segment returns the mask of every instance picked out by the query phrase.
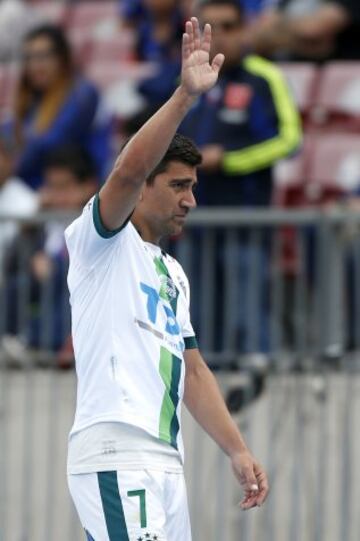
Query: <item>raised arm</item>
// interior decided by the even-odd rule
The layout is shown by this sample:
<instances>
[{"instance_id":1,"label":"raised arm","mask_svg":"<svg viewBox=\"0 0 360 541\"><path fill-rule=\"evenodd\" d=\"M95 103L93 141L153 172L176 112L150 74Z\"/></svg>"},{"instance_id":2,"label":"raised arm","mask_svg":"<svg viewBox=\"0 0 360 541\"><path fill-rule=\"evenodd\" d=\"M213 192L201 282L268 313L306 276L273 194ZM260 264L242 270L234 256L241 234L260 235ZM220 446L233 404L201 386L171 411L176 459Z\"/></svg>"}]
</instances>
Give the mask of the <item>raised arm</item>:
<instances>
[{"instance_id":1,"label":"raised arm","mask_svg":"<svg viewBox=\"0 0 360 541\"><path fill-rule=\"evenodd\" d=\"M113 230L119 228L124 222L136 205L143 183L163 157L178 127L197 96L213 87L217 80L219 71L224 61L224 56L220 54L216 56L210 65L209 58L211 42L211 30L210 25L206 25L202 34L200 30L198 21L195 17L186 23L185 32L183 36L181 83L173 95L139 131L124 148L117 160L113 170L100 193L100 211L102 220L106 228Z\"/></svg>"}]
</instances>

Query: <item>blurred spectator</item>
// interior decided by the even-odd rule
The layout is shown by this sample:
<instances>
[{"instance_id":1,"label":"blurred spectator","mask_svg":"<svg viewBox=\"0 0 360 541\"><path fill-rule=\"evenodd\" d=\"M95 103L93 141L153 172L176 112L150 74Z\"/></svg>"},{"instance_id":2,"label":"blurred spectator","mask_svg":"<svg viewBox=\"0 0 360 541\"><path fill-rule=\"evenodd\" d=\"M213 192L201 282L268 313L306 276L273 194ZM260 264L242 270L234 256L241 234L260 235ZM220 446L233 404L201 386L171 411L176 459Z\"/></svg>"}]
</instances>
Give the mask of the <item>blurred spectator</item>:
<instances>
[{"instance_id":1,"label":"blurred spectator","mask_svg":"<svg viewBox=\"0 0 360 541\"><path fill-rule=\"evenodd\" d=\"M65 144L76 144L89 151L97 162L99 174L104 172L104 166L108 159L108 143L110 126L107 119L98 119L99 94L93 85L76 74L69 45L61 29L55 26L46 25L37 28L30 32L25 39L23 55L23 67L15 100L15 117L14 128L20 149L20 153L17 170L18 175L26 181L28 185L34 188L41 187L45 160L48 153Z\"/></svg>"},{"instance_id":2,"label":"blurred spectator","mask_svg":"<svg viewBox=\"0 0 360 541\"><path fill-rule=\"evenodd\" d=\"M182 124L181 131L192 138L202 150L203 162L199 176L198 203L212 206L235 205L255 207L270 205L272 196L272 166L280 159L295 151L301 143L301 131L299 117L282 75L274 65L260 57L244 55L242 50L244 22L243 12L236 0L207 0L202 3L199 12L201 20L211 24L213 32L213 45L212 56L220 52L225 54L225 62L216 87L199 99ZM244 232L239 249L239 275L245 291L249 278L249 262L257 260L265 287L268 269L268 248L265 241L254 246L249 243L248 237ZM267 322L263 321L262 328L261 350L265 351L268 346ZM241 308L242 327L247 316L246 300L242 298L238 300ZM262 304L266 304L265 294L260 293ZM262 306L262 318L266 319L266 308ZM220 254L221 266L225 255ZM244 343L241 348L246 350Z\"/></svg>"},{"instance_id":3,"label":"blurred spectator","mask_svg":"<svg viewBox=\"0 0 360 541\"><path fill-rule=\"evenodd\" d=\"M297 149L301 141L301 131L299 117L283 76L275 65L259 57L253 56L243 56L241 49L243 23L242 12L236 0L208 0L203 2L200 11L201 20L212 24L214 50L210 51L212 55L222 51L225 55L225 62L216 87L197 102L182 124L182 131L191 136L202 150L203 155L202 174L204 192L200 194L200 203L210 205L234 205L258 206L270 204L272 192L272 166L279 160Z\"/></svg>"},{"instance_id":4,"label":"blurred spectator","mask_svg":"<svg viewBox=\"0 0 360 541\"><path fill-rule=\"evenodd\" d=\"M251 45L261 53L267 54L286 53L298 58L319 59L360 60L360 42L359 38L360 26L360 2L356 0L304 0L280 0L278 6L266 20L260 21L258 25L252 29L252 33L250 37Z\"/></svg>"},{"instance_id":5,"label":"blurred spectator","mask_svg":"<svg viewBox=\"0 0 360 541\"><path fill-rule=\"evenodd\" d=\"M136 29L137 35L137 52L140 60L151 61L161 61L174 58L178 58L184 25L185 16L183 3L175 0L132 0L131 2L127 1L121 1L120 6L122 17Z\"/></svg>"},{"instance_id":6,"label":"blurred spectator","mask_svg":"<svg viewBox=\"0 0 360 541\"><path fill-rule=\"evenodd\" d=\"M120 11L121 15L125 21L135 26L142 17L146 16L146 0L120 0ZM239 4L243 8L246 19L251 20L258 16L272 7L277 4L277 0L238 0ZM183 0L177 3L180 4L182 11L187 17L190 16L197 3L199 6L203 0L194 1L196 0ZM310 0L298 0L306 2Z\"/></svg>"},{"instance_id":7,"label":"blurred spectator","mask_svg":"<svg viewBox=\"0 0 360 541\"><path fill-rule=\"evenodd\" d=\"M140 99L145 101L147 106L158 108L168 99L175 89L180 72L180 58L182 35L184 31L184 22L188 8L184 1L180 2L173 0L140 0L130 4L121 2L123 14L136 30L137 36L137 51L139 59L154 62L154 74L139 83L137 89Z\"/></svg>"},{"instance_id":8,"label":"blurred spectator","mask_svg":"<svg viewBox=\"0 0 360 541\"><path fill-rule=\"evenodd\" d=\"M59 352L68 341L68 298L66 284L66 275L68 263L68 257L63 234L67 223L55 217L45 223L44 227L27 229L18 237L9 254L7 265L7 333L2 344L7 356L15 361L22 362L28 357L27 348L45 349ZM45 181L40 193L42 210L79 212L86 202L97 190L96 171L90 156L79 147L65 147L49 154L45 166ZM29 316L25 322L20 322L18 307L28 299L30 303ZM23 289L26 280L27 290Z\"/></svg>"},{"instance_id":9,"label":"blurred spectator","mask_svg":"<svg viewBox=\"0 0 360 541\"><path fill-rule=\"evenodd\" d=\"M15 218L26 218L31 216L38 210L39 199L37 195L20 179L14 176L14 163L15 147L14 142L4 135L0 135L0 216L6 214L10 215ZM18 230L17 224L13 221L0 221L0 285L2 281L3 261L6 248L15 237Z\"/></svg>"},{"instance_id":10,"label":"blurred spectator","mask_svg":"<svg viewBox=\"0 0 360 541\"><path fill-rule=\"evenodd\" d=\"M121 2L123 16L132 26L138 32L140 48L139 53L140 58L153 61L157 63L155 74L141 82L137 87L139 100L145 100L146 106L154 109L159 108L175 91L180 73L180 61L179 57L181 46L181 39L184 28L184 19L193 13L193 8L197 5L201 5L203 1L184 0L180 3L172 0L138 0L134 2ZM244 8L244 23L242 35L242 49L248 46L248 32L251 36L252 21L260 16L265 17L276 0L237 0L238 4ZM170 37L170 41L166 36Z\"/></svg>"},{"instance_id":11,"label":"blurred spectator","mask_svg":"<svg viewBox=\"0 0 360 541\"><path fill-rule=\"evenodd\" d=\"M250 22L267 13L267 11L275 5L277 0L238 0L239 4L243 8L247 21Z\"/></svg>"},{"instance_id":12,"label":"blurred spectator","mask_svg":"<svg viewBox=\"0 0 360 541\"><path fill-rule=\"evenodd\" d=\"M125 22L131 24L135 26L138 21L139 21L141 17L145 16L146 11L144 5L143 0L119 0L119 11L122 18Z\"/></svg>"}]
</instances>

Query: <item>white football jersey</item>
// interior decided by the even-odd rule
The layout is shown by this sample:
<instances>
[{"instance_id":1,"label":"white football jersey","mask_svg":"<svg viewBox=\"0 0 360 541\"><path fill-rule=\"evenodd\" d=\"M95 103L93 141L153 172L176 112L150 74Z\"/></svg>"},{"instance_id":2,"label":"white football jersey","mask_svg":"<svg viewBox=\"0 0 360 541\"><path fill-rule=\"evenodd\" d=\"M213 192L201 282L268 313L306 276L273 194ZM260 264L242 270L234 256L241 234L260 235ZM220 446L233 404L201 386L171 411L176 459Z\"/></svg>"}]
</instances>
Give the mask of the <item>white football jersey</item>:
<instances>
[{"instance_id":1,"label":"white football jersey","mask_svg":"<svg viewBox=\"0 0 360 541\"><path fill-rule=\"evenodd\" d=\"M99 195L93 197L84 209L82 215L66 229L65 236L70 258L68 282L72 312L72 330L78 380L76 413L71 435L96 423L118 421L138 426L157 438L167 442L183 453L180 425L180 409L183 393L185 369L183 355L184 349L197 347L189 313L189 287L187 278L179 263L156 246L143 241L130 221L117 232L108 232L102 224L99 211Z\"/></svg>"}]
</instances>

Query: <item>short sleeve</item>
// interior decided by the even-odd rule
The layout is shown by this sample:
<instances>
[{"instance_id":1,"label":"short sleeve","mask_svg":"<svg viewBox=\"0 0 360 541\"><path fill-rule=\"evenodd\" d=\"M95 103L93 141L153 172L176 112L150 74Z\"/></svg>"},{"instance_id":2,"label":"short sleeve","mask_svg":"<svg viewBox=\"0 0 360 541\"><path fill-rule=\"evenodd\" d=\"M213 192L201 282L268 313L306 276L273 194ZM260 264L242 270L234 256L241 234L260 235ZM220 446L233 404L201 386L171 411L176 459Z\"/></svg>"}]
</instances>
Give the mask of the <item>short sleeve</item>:
<instances>
[{"instance_id":1,"label":"short sleeve","mask_svg":"<svg viewBox=\"0 0 360 541\"><path fill-rule=\"evenodd\" d=\"M128 221L119 229L112 231L107 230L101 220L99 209L99 195L97 194L91 199L84 208L81 216L74 221L65 231L65 237L71 263L80 265L84 267L90 268L96 265L99 261L103 261L112 251L116 245L120 243L122 236L120 232L125 231Z\"/></svg>"},{"instance_id":2,"label":"short sleeve","mask_svg":"<svg viewBox=\"0 0 360 541\"><path fill-rule=\"evenodd\" d=\"M194 329L191 322L190 307L190 289L189 282L183 270L179 264L181 273L180 276L180 286L184 294L184 314L182 328L182 334L184 341L185 345L185 349L194 349L198 348L198 345Z\"/></svg>"}]
</instances>

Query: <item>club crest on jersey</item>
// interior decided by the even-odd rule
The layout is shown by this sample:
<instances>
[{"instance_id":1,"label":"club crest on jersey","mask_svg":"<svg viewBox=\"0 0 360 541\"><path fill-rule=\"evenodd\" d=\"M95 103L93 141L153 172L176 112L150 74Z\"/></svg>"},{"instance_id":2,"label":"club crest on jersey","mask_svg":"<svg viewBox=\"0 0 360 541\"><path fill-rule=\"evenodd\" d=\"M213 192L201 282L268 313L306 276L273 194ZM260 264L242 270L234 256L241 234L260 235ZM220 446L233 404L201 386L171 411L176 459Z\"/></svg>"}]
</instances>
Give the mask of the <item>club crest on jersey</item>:
<instances>
[{"instance_id":1,"label":"club crest on jersey","mask_svg":"<svg viewBox=\"0 0 360 541\"><path fill-rule=\"evenodd\" d=\"M166 319L165 332L171 335L180 335L180 329L171 306L168 301L168 298L164 299L156 289L146 284L141 282L140 287L142 291L146 296L147 300L146 304L148 317L151 323L156 323L158 319L158 315L161 310Z\"/></svg>"},{"instance_id":2,"label":"club crest on jersey","mask_svg":"<svg viewBox=\"0 0 360 541\"><path fill-rule=\"evenodd\" d=\"M177 296L177 291L176 286L171 277L166 275L162 275L158 278L160 278L161 286L160 296L164 298L175 299Z\"/></svg>"}]
</instances>

